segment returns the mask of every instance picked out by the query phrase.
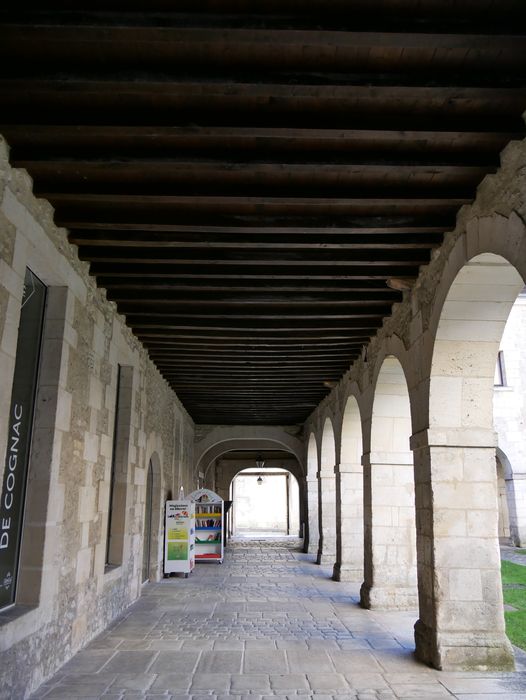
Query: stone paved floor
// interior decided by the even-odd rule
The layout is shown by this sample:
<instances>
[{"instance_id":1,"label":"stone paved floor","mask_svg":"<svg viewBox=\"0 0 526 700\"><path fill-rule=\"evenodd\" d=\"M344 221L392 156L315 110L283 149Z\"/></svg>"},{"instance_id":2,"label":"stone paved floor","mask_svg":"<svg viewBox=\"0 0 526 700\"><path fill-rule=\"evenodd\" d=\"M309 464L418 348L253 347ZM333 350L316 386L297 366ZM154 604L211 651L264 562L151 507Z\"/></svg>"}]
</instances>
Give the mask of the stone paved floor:
<instances>
[{"instance_id":1,"label":"stone paved floor","mask_svg":"<svg viewBox=\"0 0 526 700\"><path fill-rule=\"evenodd\" d=\"M398 698L483 700L526 700L526 663L519 662L516 674L440 673L418 663L413 657L412 627L416 613L379 613L358 608L358 584L335 583L329 579L329 571L314 564L311 557L300 552L298 541L290 540L242 540L229 547L225 564L200 564L189 578L171 578L145 587L143 596L127 613L75 657L31 697L52 700L98 699L111 700L221 700L236 697L240 700L274 700L278 698L294 700L387 700Z\"/></svg>"},{"instance_id":2,"label":"stone paved floor","mask_svg":"<svg viewBox=\"0 0 526 700\"><path fill-rule=\"evenodd\" d=\"M519 549L515 547L506 545L501 545L500 549L501 553L501 558L514 563L521 565L526 566L526 553L520 553Z\"/></svg>"}]
</instances>

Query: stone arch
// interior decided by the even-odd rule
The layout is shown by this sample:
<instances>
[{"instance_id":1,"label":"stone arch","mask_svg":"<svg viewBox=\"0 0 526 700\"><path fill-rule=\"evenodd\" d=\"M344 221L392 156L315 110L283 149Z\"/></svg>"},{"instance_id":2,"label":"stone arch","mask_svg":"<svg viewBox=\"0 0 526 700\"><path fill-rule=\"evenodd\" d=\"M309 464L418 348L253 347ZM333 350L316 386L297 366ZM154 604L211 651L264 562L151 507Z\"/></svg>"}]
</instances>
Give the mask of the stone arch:
<instances>
[{"instance_id":1,"label":"stone arch","mask_svg":"<svg viewBox=\"0 0 526 700\"><path fill-rule=\"evenodd\" d=\"M416 538L414 473L410 442L412 429L411 406L405 372L399 360L393 354L383 358L376 379L371 417L370 452L364 456L364 581L361 591L361 602L364 607L410 609L416 606L417 597L416 582Z\"/></svg>"},{"instance_id":2,"label":"stone arch","mask_svg":"<svg viewBox=\"0 0 526 700\"><path fill-rule=\"evenodd\" d=\"M335 480L336 448L334 428L332 418L328 416L324 420L321 440L319 466L319 498L318 502L319 510L319 542L317 560L318 564L334 566L336 558L336 495Z\"/></svg>"},{"instance_id":3,"label":"stone arch","mask_svg":"<svg viewBox=\"0 0 526 700\"><path fill-rule=\"evenodd\" d=\"M307 455L307 470L309 478L316 478L318 470L318 450L316 438L315 434L312 432L309 437Z\"/></svg>"},{"instance_id":4,"label":"stone arch","mask_svg":"<svg viewBox=\"0 0 526 700\"><path fill-rule=\"evenodd\" d=\"M513 468L510 461L505 453L501 447L497 446L496 449L496 459L501 463L503 477L506 481L513 478Z\"/></svg>"},{"instance_id":5,"label":"stone arch","mask_svg":"<svg viewBox=\"0 0 526 700\"><path fill-rule=\"evenodd\" d=\"M526 239L524 226L517 217L494 216L468 222L466 238L457 243L438 289L433 322L435 329L429 376L428 428L413 436L418 494L417 515L420 526L418 535L420 619L415 627L418 657L438 667L484 667L509 668L514 664L511 647L505 636L498 541L497 482L495 464L495 434L493 424L493 388L495 364L500 341L509 312L525 281L512 263L520 250L519 238ZM526 259L519 263L526 272ZM468 644L466 636L467 629L472 637Z\"/></svg>"},{"instance_id":6,"label":"stone arch","mask_svg":"<svg viewBox=\"0 0 526 700\"><path fill-rule=\"evenodd\" d=\"M233 495L234 507L229 511L232 515L230 532L234 535L239 534L240 520L253 518L248 529L255 531L262 530L268 533L274 530L277 521L281 526L280 533L297 537L302 535L301 528L300 483L298 477L298 469L292 469L284 465L285 472L275 466L263 467L262 472L262 484L252 488L259 472L251 468L239 468L233 473L230 485L230 490ZM275 520L268 520L268 513L276 515L276 511L282 518ZM239 514L243 510L242 499L247 499L248 512ZM240 482L239 477L248 477L249 481ZM274 523L274 528L268 527L270 523ZM267 527L261 527L262 521Z\"/></svg>"},{"instance_id":7,"label":"stone arch","mask_svg":"<svg viewBox=\"0 0 526 700\"><path fill-rule=\"evenodd\" d=\"M303 442L285 429L277 427L253 426L218 426L213 428L200 440L195 443L195 463L197 472L206 472L210 466L221 454L234 449L262 449L266 446L271 449L277 445L294 454L304 471L303 458Z\"/></svg>"},{"instance_id":8,"label":"stone arch","mask_svg":"<svg viewBox=\"0 0 526 700\"><path fill-rule=\"evenodd\" d=\"M239 451L261 453L265 458L265 451L278 450L289 454L290 459L283 459L283 467L289 471L297 480L299 489L300 530L302 534L305 528L307 504L307 485L304 467L294 452L287 446L276 440L262 438L256 439L248 438L244 439L229 439L216 444L205 452L201 460L199 470L203 469L206 486L217 492L223 499L228 500L232 498L231 487L236 474L247 466L240 466L233 461L220 459L229 453ZM228 513L228 531L232 535L235 503Z\"/></svg>"},{"instance_id":9,"label":"stone arch","mask_svg":"<svg viewBox=\"0 0 526 700\"><path fill-rule=\"evenodd\" d=\"M334 429L332 419L327 416L324 422L321 442L320 457L320 471L327 473L332 473L336 460L336 446Z\"/></svg>"},{"instance_id":10,"label":"stone arch","mask_svg":"<svg viewBox=\"0 0 526 700\"><path fill-rule=\"evenodd\" d=\"M506 477L505 472L506 468L501 459L502 451L497 448L496 453L497 494L498 502L498 533L499 541L506 544L510 543L511 539L510 518Z\"/></svg>"},{"instance_id":11,"label":"stone arch","mask_svg":"<svg viewBox=\"0 0 526 700\"><path fill-rule=\"evenodd\" d=\"M296 474L298 481L305 482L305 470L302 462L294 452L280 442L274 440L262 439L246 439L238 440L226 440L213 446L203 456L198 464L197 469L198 473L203 472L205 481L211 487L215 486L211 482L210 473L210 469L217 461L223 455L229 452L240 450L257 452L279 448L290 453L296 460L298 467L298 473Z\"/></svg>"},{"instance_id":12,"label":"stone arch","mask_svg":"<svg viewBox=\"0 0 526 700\"><path fill-rule=\"evenodd\" d=\"M163 568L163 544L164 522L164 493L162 469L159 455L156 451L151 454L146 466L146 470L151 466L152 472L152 505L149 564L150 581L158 581L162 578ZM144 541L143 547L147 545Z\"/></svg>"},{"instance_id":13,"label":"stone arch","mask_svg":"<svg viewBox=\"0 0 526 700\"><path fill-rule=\"evenodd\" d=\"M352 394L347 397L342 419L340 434L340 457L336 471L336 560L332 577L336 580L363 581L363 558L364 554L363 543L363 468L362 464L363 442L361 412L356 398Z\"/></svg>"},{"instance_id":14,"label":"stone arch","mask_svg":"<svg viewBox=\"0 0 526 700\"><path fill-rule=\"evenodd\" d=\"M490 257L485 260L477 257L492 255L501 258L499 264L514 270L516 276L526 281L526 227L520 216L513 212L507 217L497 214L490 216L472 218L466 225L466 230L452 245L444 265L436 273L438 281L433 290L432 300L428 307L426 327L430 338L431 350L423 348L419 358L423 377L430 377L436 370L436 351L437 341L444 332L444 323L447 319L448 310L443 311L447 301L454 301L455 288L458 293L459 274L469 265L472 269L476 264L480 268L485 265L491 267ZM429 396L421 403L417 424L425 428L431 424L428 413ZM503 301L511 306L519 292L505 293L505 299L498 299L496 289L493 301L499 303ZM492 285L488 274L486 289L491 295ZM497 274L496 286L501 287L501 281ZM467 285L472 287L471 292L476 293L475 285ZM456 301L469 301L469 299L457 299ZM472 308L476 310L476 298ZM506 320L510 310L505 315Z\"/></svg>"},{"instance_id":15,"label":"stone arch","mask_svg":"<svg viewBox=\"0 0 526 700\"><path fill-rule=\"evenodd\" d=\"M307 497L308 525L307 540L305 543L305 551L313 554L317 554L319 546L319 498L318 475L319 468L318 459L318 448L315 434L312 432L309 437L307 449Z\"/></svg>"},{"instance_id":16,"label":"stone arch","mask_svg":"<svg viewBox=\"0 0 526 700\"><path fill-rule=\"evenodd\" d=\"M295 456L291 454L292 460L285 465L284 468L291 473L298 482L298 485L303 477L303 473L299 464L295 458ZM235 477L240 473L244 471L247 467L236 466L226 475L229 485ZM274 469L270 466L266 466L265 469Z\"/></svg>"},{"instance_id":17,"label":"stone arch","mask_svg":"<svg viewBox=\"0 0 526 700\"><path fill-rule=\"evenodd\" d=\"M503 537L509 539L513 545L520 547L524 546L525 540L523 534L525 530L524 522L526 518L525 510L521 505L523 501L521 489L523 479L515 480L513 467L507 455L498 445L496 451L496 458L499 504L499 538ZM503 531L509 529L509 533Z\"/></svg>"},{"instance_id":18,"label":"stone arch","mask_svg":"<svg viewBox=\"0 0 526 700\"><path fill-rule=\"evenodd\" d=\"M493 432L493 388L495 364L500 341L511 308L524 284L524 280L513 266L503 258L492 253L485 253L473 258L461 268L451 286L443 306L435 337L430 378L429 405L429 429L437 428L451 430L480 429Z\"/></svg>"}]
</instances>

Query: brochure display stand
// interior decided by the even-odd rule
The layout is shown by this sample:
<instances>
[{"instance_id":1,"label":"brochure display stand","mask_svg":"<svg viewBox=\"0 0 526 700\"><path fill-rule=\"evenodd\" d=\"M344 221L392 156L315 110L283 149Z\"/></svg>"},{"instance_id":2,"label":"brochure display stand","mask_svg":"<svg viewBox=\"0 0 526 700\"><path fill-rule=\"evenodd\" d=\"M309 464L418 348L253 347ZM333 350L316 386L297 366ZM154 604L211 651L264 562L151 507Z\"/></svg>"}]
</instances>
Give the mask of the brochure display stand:
<instances>
[{"instance_id":1,"label":"brochure display stand","mask_svg":"<svg viewBox=\"0 0 526 700\"><path fill-rule=\"evenodd\" d=\"M195 502L195 548L196 552L195 556L196 562L207 561L215 561L220 564L223 562L224 554L223 532L224 522L224 502L216 493L208 489L198 489L187 496Z\"/></svg>"},{"instance_id":2,"label":"brochure display stand","mask_svg":"<svg viewBox=\"0 0 526 700\"><path fill-rule=\"evenodd\" d=\"M165 543L164 570L165 574L176 573L184 573L186 578L193 569L195 562L195 503L189 499L174 501L167 501L165 515Z\"/></svg>"}]
</instances>

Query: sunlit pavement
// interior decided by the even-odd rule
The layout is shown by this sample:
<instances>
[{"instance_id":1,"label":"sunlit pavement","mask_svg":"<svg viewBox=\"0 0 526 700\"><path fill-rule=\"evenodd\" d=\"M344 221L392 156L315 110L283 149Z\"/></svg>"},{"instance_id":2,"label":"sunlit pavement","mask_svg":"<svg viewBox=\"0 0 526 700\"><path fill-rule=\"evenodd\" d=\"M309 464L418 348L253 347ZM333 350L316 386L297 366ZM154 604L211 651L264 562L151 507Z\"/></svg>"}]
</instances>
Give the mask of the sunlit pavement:
<instances>
[{"instance_id":1,"label":"sunlit pavement","mask_svg":"<svg viewBox=\"0 0 526 700\"><path fill-rule=\"evenodd\" d=\"M127 698L214 700L234 697L255 700L282 698L322 700L416 698L441 698L526 700L526 663L518 659L517 673L451 673L435 671L415 661L412 629L417 612L374 612L361 609L357 604L359 584L337 583L330 580L330 571L315 564L312 556L301 553L299 540L292 538L250 540L244 537L228 545L224 564L200 563L190 578L171 578L144 587L141 599L121 618L83 650L32 697L50 699Z\"/></svg>"}]
</instances>

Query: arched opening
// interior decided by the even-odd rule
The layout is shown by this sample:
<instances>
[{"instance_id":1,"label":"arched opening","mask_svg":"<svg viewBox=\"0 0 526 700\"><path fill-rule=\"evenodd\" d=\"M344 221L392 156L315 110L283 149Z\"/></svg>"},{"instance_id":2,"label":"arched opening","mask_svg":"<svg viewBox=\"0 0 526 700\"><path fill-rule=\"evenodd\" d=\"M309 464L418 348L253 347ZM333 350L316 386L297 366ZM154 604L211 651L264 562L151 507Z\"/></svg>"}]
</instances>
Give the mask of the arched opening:
<instances>
[{"instance_id":1,"label":"arched opening","mask_svg":"<svg viewBox=\"0 0 526 700\"><path fill-rule=\"evenodd\" d=\"M336 463L335 439L333 425L330 418L326 418L322 434L319 480L319 543L317 559L317 563L326 566L333 566L336 560L336 494L335 475L334 471Z\"/></svg>"},{"instance_id":2,"label":"arched opening","mask_svg":"<svg viewBox=\"0 0 526 700\"><path fill-rule=\"evenodd\" d=\"M508 504L508 497L504 466L497 450L496 459L497 485L498 503L498 533L499 541L503 544L511 544L510 518Z\"/></svg>"},{"instance_id":3,"label":"arched opening","mask_svg":"<svg viewBox=\"0 0 526 700\"><path fill-rule=\"evenodd\" d=\"M160 580L162 574L163 548L163 536L164 526L163 511L166 495L163 491L162 484L160 459L156 451L149 460L145 478L145 490L143 532L142 582L150 581L151 582Z\"/></svg>"},{"instance_id":4,"label":"arched opening","mask_svg":"<svg viewBox=\"0 0 526 700\"><path fill-rule=\"evenodd\" d=\"M251 444L245 448L227 449L218 456L206 475L207 486L217 492L224 500L227 507L226 531L229 537L239 534L249 535L250 532L261 535L265 533L285 534L288 528L291 536L302 537L305 528L306 506L306 480L300 463L294 454L276 444L270 445L262 441L257 445ZM280 506L274 515L270 517L273 506L268 503L267 494L275 489ZM239 473L243 473L243 478L235 479Z\"/></svg>"},{"instance_id":5,"label":"arched opening","mask_svg":"<svg viewBox=\"0 0 526 700\"><path fill-rule=\"evenodd\" d=\"M153 468L150 460L147 471L146 483L145 506L143 538L142 583L149 581L150 575L151 541L153 510Z\"/></svg>"},{"instance_id":6,"label":"arched opening","mask_svg":"<svg viewBox=\"0 0 526 700\"><path fill-rule=\"evenodd\" d=\"M358 404L354 396L350 396L347 401L343 417L341 439L341 454L336 476L336 512L337 526L336 559L333 576L334 580L363 581L363 477L362 456L363 450L361 416Z\"/></svg>"},{"instance_id":7,"label":"arched opening","mask_svg":"<svg viewBox=\"0 0 526 700\"><path fill-rule=\"evenodd\" d=\"M383 362L376 383L373 406L371 430L371 449L364 472L364 502L365 552L364 581L361 591L361 602L364 607L375 608L409 609L416 608L417 600L415 498L413 460L410 448L411 424L410 400L404 371L398 359L389 355Z\"/></svg>"},{"instance_id":8,"label":"arched opening","mask_svg":"<svg viewBox=\"0 0 526 700\"><path fill-rule=\"evenodd\" d=\"M414 440L417 481L419 532L419 588L420 618L415 628L418 656L438 668L509 668L513 666L513 656L510 644L505 637L498 534L498 501L493 404L495 364L504 327L511 308L524 283L516 269L500 256L493 254L480 254L469 261L458 273L449 290L441 311L433 351L429 398L429 430Z\"/></svg>"},{"instance_id":9,"label":"arched opening","mask_svg":"<svg viewBox=\"0 0 526 700\"><path fill-rule=\"evenodd\" d=\"M505 527L501 521L501 515L505 518L504 509L507 504L509 515L509 537L515 546L526 547L526 351L526 287L521 290L510 311L499 347L495 371L493 401L494 426L498 440L497 457L501 464L503 472L499 481L499 538L508 537ZM501 496L506 486L507 502Z\"/></svg>"},{"instance_id":10,"label":"arched opening","mask_svg":"<svg viewBox=\"0 0 526 700\"><path fill-rule=\"evenodd\" d=\"M318 472L318 452L316 440L314 433L311 433L308 444L307 461L307 487L308 509L308 540L306 552L317 555L319 547L319 495Z\"/></svg>"},{"instance_id":11,"label":"arched opening","mask_svg":"<svg viewBox=\"0 0 526 700\"><path fill-rule=\"evenodd\" d=\"M233 512L233 536L251 538L285 536L298 536L300 527L299 508L299 488L297 480L289 470L264 465L259 468L248 468L238 473L234 478L232 484L232 493L235 493L235 506Z\"/></svg>"},{"instance_id":12,"label":"arched opening","mask_svg":"<svg viewBox=\"0 0 526 700\"><path fill-rule=\"evenodd\" d=\"M526 543L526 509L523 505L526 501L526 490L524 474L519 474L517 480L508 457L501 448L496 447L496 459L499 501L499 541L518 547L523 547ZM510 530L508 535L506 524ZM522 439L526 441L526 436Z\"/></svg>"}]
</instances>

